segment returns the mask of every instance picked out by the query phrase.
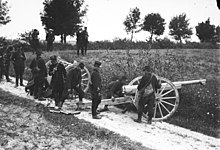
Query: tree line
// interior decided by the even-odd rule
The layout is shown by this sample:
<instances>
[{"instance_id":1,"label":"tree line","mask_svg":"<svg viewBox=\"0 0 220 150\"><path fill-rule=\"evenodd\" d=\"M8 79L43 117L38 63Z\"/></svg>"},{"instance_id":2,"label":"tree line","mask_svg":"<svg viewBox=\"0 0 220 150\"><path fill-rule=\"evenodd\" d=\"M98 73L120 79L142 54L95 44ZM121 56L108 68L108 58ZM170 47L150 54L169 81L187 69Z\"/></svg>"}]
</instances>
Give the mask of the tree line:
<instances>
[{"instance_id":1,"label":"tree line","mask_svg":"<svg viewBox=\"0 0 220 150\"><path fill-rule=\"evenodd\" d=\"M84 6L84 0L45 0L43 3L44 7L43 12L40 13L40 17L42 22L42 26L47 30L49 29L53 29L55 35L61 37L61 43L66 43L66 36L75 36L77 32L84 24L83 19L85 17L87 10L87 6ZM130 39L132 42L134 34L142 31L146 31L150 33L150 37L147 37L146 41L151 44L157 40L159 36L163 35L165 28L165 19L161 17L160 13L152 13L145 15L145 16L142 22L140 16L141 13L139 8L136 7L131 9L129 13L126 17L123 23L125 27L125 31L129 34L132 34ZM193 34L192 29L189 25L189 20L184 12L181 14L173 17L169 23L169 35L173 37L177 41L181 44L183 40L187 41L191 36ZM209 17L206 21L198 23L195 27L196 31L196 34L202 43L207 42L215 43L220 41L220 27L214 25L210 23ZM7 5L7 1L0 3L0 25L5 25L11 21L11 19L8 15L9 9ZM28 31L25 33L21 33L20 36L23 39L27 40Z\"/></svg>"}]
</instances>

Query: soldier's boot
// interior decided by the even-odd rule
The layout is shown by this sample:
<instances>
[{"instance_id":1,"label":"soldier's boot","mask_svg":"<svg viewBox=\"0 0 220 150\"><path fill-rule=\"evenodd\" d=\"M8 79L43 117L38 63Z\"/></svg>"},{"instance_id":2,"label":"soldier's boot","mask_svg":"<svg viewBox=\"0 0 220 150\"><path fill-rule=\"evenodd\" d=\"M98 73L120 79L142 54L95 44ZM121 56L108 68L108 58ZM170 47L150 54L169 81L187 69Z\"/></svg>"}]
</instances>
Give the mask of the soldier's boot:
<instances>
[{"instance_id":1,"label":"soldier's boot","mask_svg":"<svg viewBox=\"0 0 220 150\"><path fill-rule=\"evenodd\" d=\"M140 114L138 114L138 119L134 119L135 122L139 123L143 122L141 121L142 115Z\"/></svg>"},{"instance_id":2,"label":"soldier's boot","mask_svg":"<svg viewBox=\"0 0 220 150\"><path fill-rule=\"evenodd\" d=\"M18 87L18 84L19 80L20 79L16 78L16 82L15 87Z\"/></svg>"},{"instance_id":3,"label":"soldier's boot","mask_svg":"<svg viewBox=\"0 0 220 150\"><path fill-rule=\"evenodd\" d=\"M23 82L23 78L21 76L20 81L20 86L24 86Z\"/></svg>"}]
</instances>

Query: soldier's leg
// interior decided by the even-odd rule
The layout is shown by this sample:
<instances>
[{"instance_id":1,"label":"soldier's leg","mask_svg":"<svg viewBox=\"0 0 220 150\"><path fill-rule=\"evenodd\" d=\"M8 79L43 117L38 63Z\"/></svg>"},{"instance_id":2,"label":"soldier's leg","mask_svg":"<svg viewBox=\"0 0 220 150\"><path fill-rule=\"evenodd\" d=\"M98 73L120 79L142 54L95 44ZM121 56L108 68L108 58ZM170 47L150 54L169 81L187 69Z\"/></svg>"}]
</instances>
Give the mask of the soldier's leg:
<instances>
[{"instance_id":1,"label":"soldier's leg","mask_svg":"<svg viewBox=\"0 0 220 150\"><path fill-rule=\"evenodd\" d=\"M43 91L44 77L42 76L41 75L38 79L38 85L39 83L38 88L38 100L45 100L43 97Z\"/></svg>"},{"instance_id":2,"label":"soldier's leg","mask_svg":"<svg viewBox=\"0 0 220 150\"><path fill-rule=\"evenodd\" d=\"M73 87L74 90L78 93L79 97L79 100L81 103L84 96L84 93L82 89L79 87Z\"/></svg>"},{"instance_id":3,"label":"soldier's leg","mask_svg":"<svg viewBox=\"0 0 220 150\"><path fill-rule=\"evenodd\" d=\"M10 64L7 64L5 67L5 74L7 82L10 82L9 74L9 70Z\"/></svg>"},{"instance_id":4,"label":"soldier's leg","mask_svg":"<svg viewBox=\"0 0 220 150\"><path fill-rule=\"evenodd\" d=\"M148 102L148 124L151 124L154 113L155 97L151 97Z\"/></svg>"},{"instance_id":5,"label":"soldier's leg","mask_svg":"<svg viewBox=\"0 0 220 150\"><path fill-rule=\"evenodd\" d=\"M38 78L34 78L34 92L33 93L34 99L37 99L38 97L38 87L39 85Z\"/></svg>"}]
</instances>

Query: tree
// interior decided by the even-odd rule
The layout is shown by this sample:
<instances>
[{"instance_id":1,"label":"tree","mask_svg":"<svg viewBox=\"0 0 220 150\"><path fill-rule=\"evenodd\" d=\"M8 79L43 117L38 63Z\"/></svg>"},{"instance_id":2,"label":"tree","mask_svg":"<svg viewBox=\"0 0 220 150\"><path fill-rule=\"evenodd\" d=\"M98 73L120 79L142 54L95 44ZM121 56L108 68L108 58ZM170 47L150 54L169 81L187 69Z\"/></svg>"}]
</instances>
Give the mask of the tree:
<instances>
[{"instance_id":1,"label":"tree","mask_svg":"<svg viewBox=\"0 0 220 150\"><path fill-rule=\"evenodd\" d=\"M202 43L203 42L212 42L214 41L214 37L216 33L215 32L216 28L215 30L215 25L211 25L210 22L209 17L208 20L204 21L206 22L198 23L199 24L195 27L196 29L196 34Z\"/></svg>"},{"instance_id":2,"label":"tree","mask_svg":"<svg viewBox=\"0 0 220 150\"><path fill-rule=\"evenodd\" d=\"M148 31L150 34L150 36L149 41L151 45L153 39L153 35L157 35L159 36L163 34L165 29L165 19L163 19L159 13L150 13L152 14L147 14L149 15L145 16L143 23L142 28L144 31Z\"/></svg>"},{"instance_id":3,"label":"tree","mask_svg":"<svg viewBox=\"0 0 220 150\"><path fill-rule=\"evenodd\" d=\"M130 10L130 11L128 15L123 23L125 25L125 29L127 33L131 33L131 42L133 39L133 35L136 31L137 33L137 29L140 18L140 12L139 8L135 7L137 8L131 9Z\"/></svg>"},{"instance_id":4,"label":"tree","mask_svg":"<svg viewBox=\"0 0 220 150\"><path fill-rule=\"evenodd\" d=\"M82 9L82 8L84 1L85 0L45 0L44 5L44 10L42 14L41 12L41 19L42 23L46 30L51 29L53 29L55 35L60 35L61 37L61 42L67 43L66 42L66 36L71 35L69 36L74 36L77 31L80 28L82 21L83 23L82 18L86 13L87 9Z\"/></svg>"},{"instance_id":5,"label":"tree","mask_svg":"<svg viewBox=\"0 0 220 150\"><path fill-rule=\"evenodd\" d=\"M184 13L177 16L173 17L170 22L169 24L169 28L170 30L169 34L174 37L174 39L179 41L180 43L181 45L182 43L182 39L185 39L190 38L193 33L192 32L192 28L189 27L189 19L186 19L186 14Z\"/></svg>"},{"instance_id":6,"label":"tree","mask_svg":"<svg viewBox=\"0 0 220 150\"><path fill-rule=\"evenodd\" d=\"M5 25L11 21L10 16L8 16L9 9L7 5L9 3L7 1L3 2L0 1L0 25Z\"/></svg>"}]
</instances>

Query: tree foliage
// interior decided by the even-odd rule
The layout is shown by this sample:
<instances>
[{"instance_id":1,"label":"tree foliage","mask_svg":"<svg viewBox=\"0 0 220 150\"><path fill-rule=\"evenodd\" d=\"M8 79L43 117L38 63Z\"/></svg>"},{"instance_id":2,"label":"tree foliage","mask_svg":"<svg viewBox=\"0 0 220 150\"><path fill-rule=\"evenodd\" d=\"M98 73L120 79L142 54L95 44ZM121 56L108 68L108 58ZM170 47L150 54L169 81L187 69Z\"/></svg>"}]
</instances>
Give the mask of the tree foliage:
<instances>
[{"instance_id":1,"label":"tree foliage","mask_svg":"<svg viewBox=\"0 0 220 150\"><path fill-rule=\"evenodd\" d=\"M81 26L83 17L86 13L86 8L84 9L82 8L84 3L84 0L45 0L43 4L44 4L44 10L41 14L41 19L42 23L46 30L51 29L53 29L55 35L61 35L65 43L66 36L71 35L69 36L73 36L76 33L80 26Z\"/></svg>"},{"instance_id":2,"label":"tree foliage","mask_svg":"<svg viewBox=\"0 0 220 150\"><path fill-rule=\"evenodd\" d=\"M195 27L196 29L196 34L202 43L203 42L213 42L216 34L215 31L215 25L211 25L210 22L209 18L208 20L204 21L206 22L197 23L199 24Z\"/></svg>"},{"instance_id":3,"label":"tree foliage","mask_svg":"<svg viewBox=\"0 0 220 150\"><path fill-rule=\"evenodd\" d=\"M142 27L142 28L144 31L148 31L150 34L150 43L152 43L153 35L157 35L159 36L163 34L165 29L165 19L163 19L159 13L150 13L152 14L147 14L149 15L145 16L144 21Z\"/></svg>"},{"instance_id":4,"label":"tree foliage","mask_svg":"<svg viewBox=\"0 0 220 150\"><path fill-rule=\"evenodd\" d=\"M132 42L134 32L137 32L138 24L139 26L140 16L140 12L139 8L136 7L136 8L130 10L129 14L127 15L125 21L122 23L125 25L125 29L127 33L131 33L131 40Z\"/></svg>"},{"instance_id":5,"label":"tree foliage","mask_svg":"<svg viewBox=\"0 0 220 150\"><path fill-rule=\"evenodd\" d=\"M1 2L0 5L0 25L5 25L11 21L10 16L8 16L9 8L7 5L8 5L8 3L6 0L5 2Z\"/></svg>"},{"instance_id":6,"label":"tree foliage","mask_svg":"<svg viewBox=\"0 0 220 150\"><path fill-rule=\"evenodd\" d=\"M193 33L192 32L192 28L189 27L189 19L186 18L186 14L184 13L177 16L173 17L170 22L169 24L169 28L170 30L169 34L175 38L173 39L180 41L180 44L182 44L182 39L185 39L190 38Z\"/></svg>"}]
</instances>

